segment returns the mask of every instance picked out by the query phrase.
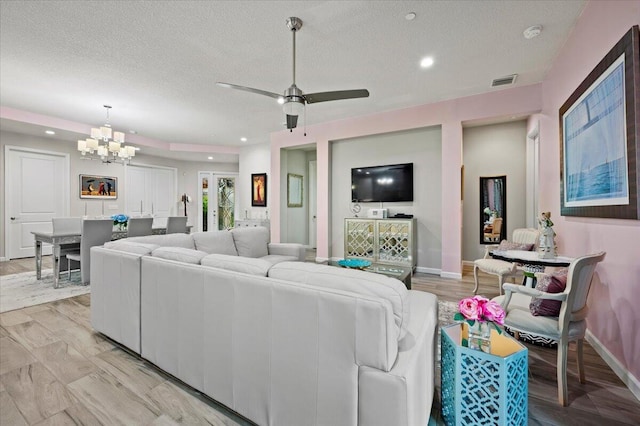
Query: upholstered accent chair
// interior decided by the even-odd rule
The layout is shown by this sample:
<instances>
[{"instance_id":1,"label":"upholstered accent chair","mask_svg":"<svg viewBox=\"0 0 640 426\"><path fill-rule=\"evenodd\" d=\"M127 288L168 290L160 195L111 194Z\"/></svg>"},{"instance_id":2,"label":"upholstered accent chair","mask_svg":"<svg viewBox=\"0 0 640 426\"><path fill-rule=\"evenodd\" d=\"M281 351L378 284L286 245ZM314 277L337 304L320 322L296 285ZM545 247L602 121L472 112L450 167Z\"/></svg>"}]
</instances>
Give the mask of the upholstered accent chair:
<instances>
[{"instance_id":1,"label":"upholstered accent chair","mask_svg":"<svg viewBox=\"0 0 640 426\"><path fill-rule=\"evenodd\" d=\"M127 237L131 237L151 235L152 233L152 229L153 217L143 217L141 218L129 218L127 226Z\"/></svg>"},{"instance_id":2,"label":"upholstered accent chair","mask_svg":"<svg viewBox=\"0 0 640 426\"><path fill-rule=\"evenodd\" d=\"M500 294L502 294L502 289L505 278L512 277L514 278L522 273L515 263L490 258L489 252L498 248L498 245L487 245L485 248L485 253L483 258L474 261L474 279L475 283L474 294L477 293L479 283L478 278L478 270L489 274L498 276L498 281ZM513 230L512 243L535 245L539 235L537 230L533 228L522 228Z\"/></svg>"},{"instance_id":3,"label":"upholstered accent chair","mask_svg":"<svg viewBox=\"0 0 640 426\"><path fill-rule=\"evenodd\" d=\"M166 234L177 233L188 233L187 222L187 216L171 216L167 218Z\"/></svg>"},{"instance_id":4,"label":"upholstered accent chair","mask_svg":"<svg viewBox=\"0 0 640 426\"><path fill-rule=\"evenodd\" d=\"M576 341L577 349L577 364L580 384L585 382L585 375L583 363L583 342L586 330L587 300L597 263L603 260L605 256L604 252L575 258L569 266L565 288L563 292L557 293L549 293L519 285L507 283L503 284L505 295L493 299L502 305L506 312L505 326L517 333L522 332L550 339L558 342L557 367L558 398L561 405L566 406L568 402L568 394L566 377L568 344ZM530 306L533 298L561 301L560 309L558 317L546 316L534 316ZM544 274L538 273L538 279Z\"/></svg>"}]
</instances>

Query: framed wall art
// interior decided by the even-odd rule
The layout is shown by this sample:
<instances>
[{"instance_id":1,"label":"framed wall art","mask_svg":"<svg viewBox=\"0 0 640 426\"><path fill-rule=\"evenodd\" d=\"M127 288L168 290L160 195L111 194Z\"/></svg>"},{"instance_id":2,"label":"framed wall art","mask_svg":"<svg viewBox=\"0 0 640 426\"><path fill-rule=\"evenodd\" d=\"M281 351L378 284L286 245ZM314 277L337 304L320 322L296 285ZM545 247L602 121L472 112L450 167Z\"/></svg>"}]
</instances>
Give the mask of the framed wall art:
<instances>
[{"instance_id":1,"label":"framed wall art","mask_svg":"<svg viewBox=\"0 0 640 426\"><path fill-rule=\"evenodd\" d=\"M566 216L577 216L611 218L640 219L640 201L639 197L640 177L638 168L640 163L639 127L640 119L640 68L639 27L634 25L605 56L562 106L559 111L561 145L560 149L561 169L561 215Z\"/></svg>"},{"instance_id":2,"label":"framed wall art","mask_svg":"<svg viewBox=\"0 0 640 426\"><path fill-rule=\"evenodd\" d=\"M258 174L251 174L252 190L252 196L251 205L254 207L267 207L267 173L260 173Z\"/></svg>"},{"instance_id":3,"label":"framed wall art","mask_svg":"<svg viewBox=\"0 0 640 426\"><path fill-rule=\"evenodd\" d=\"M287 207L303 207L303 176L298 174L288 173L287 176Z\"/></svg>"},{"instance_id":4,"label":"framed wall art","mask_svg":"<svg viewBox=\"0 0 640 426\"><path fill-rule=\"evenodd\" d=\"M85 175L81 174L79 177L79 195L81 199L117 199L118 194L117 179L116 177Z\"/></svg>"}]
</instances>

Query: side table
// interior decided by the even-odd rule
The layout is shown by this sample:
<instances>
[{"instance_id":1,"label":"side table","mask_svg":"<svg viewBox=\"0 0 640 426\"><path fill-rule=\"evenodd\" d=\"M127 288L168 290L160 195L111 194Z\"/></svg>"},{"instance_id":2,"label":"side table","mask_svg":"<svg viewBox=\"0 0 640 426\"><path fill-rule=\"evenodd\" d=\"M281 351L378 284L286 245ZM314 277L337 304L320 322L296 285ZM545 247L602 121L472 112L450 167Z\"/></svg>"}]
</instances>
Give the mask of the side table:
<instances>
[{"instance_id":1,"label":"side table","mask_svg":"<svg viewBox=\"0 0 640 426\"><path fill-rule=\"evenodd\" d=\"M468 337L468 327L466 323L458 324L441 327L441 389L442 415L447 425L527 425L528 419L528 349L514 339L504 333L500 334L493 329L491 333L491 354L465 347Z\"/></svg>"}]
</instances>

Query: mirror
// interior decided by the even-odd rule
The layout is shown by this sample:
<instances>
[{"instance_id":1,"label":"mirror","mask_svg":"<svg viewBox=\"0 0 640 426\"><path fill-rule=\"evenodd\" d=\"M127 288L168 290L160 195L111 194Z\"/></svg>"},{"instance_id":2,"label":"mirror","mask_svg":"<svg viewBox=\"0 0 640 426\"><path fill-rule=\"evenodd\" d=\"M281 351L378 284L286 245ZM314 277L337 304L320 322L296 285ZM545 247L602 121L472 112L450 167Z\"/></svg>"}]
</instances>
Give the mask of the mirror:
<instances>
[{"instance_id":1,"label":"mirror","mask_svg":"<svg viewBox=\"0 0 640 426\"><path fill-rule=\"evenodd\" d=\"M506 197L506 176L494 176L492 177L480 177L480 215L480 244L496 244L507 238Z\"/></svg>"},{"instance_id":2,"label":"mirror","mask_svg":"<svg viewBox=\"0 0 640 426\"><path fill-rule=\"evenodd\" d=\"M303 193L303 176L289 173L287 176L287 207L302 207Z\"/></svg>"}]
</instances>

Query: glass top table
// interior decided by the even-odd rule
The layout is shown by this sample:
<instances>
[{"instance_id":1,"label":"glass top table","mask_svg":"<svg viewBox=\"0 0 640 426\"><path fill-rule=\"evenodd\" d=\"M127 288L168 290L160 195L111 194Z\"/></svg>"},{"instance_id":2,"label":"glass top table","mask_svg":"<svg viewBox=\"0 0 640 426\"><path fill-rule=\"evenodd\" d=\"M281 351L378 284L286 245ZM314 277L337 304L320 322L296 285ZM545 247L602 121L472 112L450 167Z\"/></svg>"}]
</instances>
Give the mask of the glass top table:
<instances>
[{"instance_id":1,"label":"glass top table","mask_svg":"<svg viewBox=\"0 0 640 426\"><path fill-rule=\"evenodd\" d=\"M380 274L397 279L403 282L408 289L411 289L412 268L378 263L373 263L369 266L364 268L345 268L348 269L360 269L369 272ZM331 260L328 265L339 267L344 267L339 265L337 260Z\"/></svg>"}]
</instances>

